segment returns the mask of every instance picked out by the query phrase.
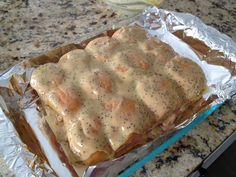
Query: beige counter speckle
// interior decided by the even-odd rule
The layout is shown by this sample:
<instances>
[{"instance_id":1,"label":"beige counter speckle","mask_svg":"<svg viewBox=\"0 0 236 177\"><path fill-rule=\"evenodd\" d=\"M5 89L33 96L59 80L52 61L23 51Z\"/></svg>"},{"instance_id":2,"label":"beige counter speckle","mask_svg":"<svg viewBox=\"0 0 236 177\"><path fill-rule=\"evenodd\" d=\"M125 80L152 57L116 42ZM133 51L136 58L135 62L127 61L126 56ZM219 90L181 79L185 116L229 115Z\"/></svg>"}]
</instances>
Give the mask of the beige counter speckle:
<instances>
[{"instance_id":1,"label":"beige counter speckle","mask_svg":"<svg viewBox=\"0 0 236 177\"><path fill-rule=\"evenodd\" d=\"M0 72L21 61L44 53L50 49L73 42L79 42L85 36L99 29L103 28L108 24L114 24L118 21L126 17L113 13L108 7L103 4L99 4L91 0L66 0L62 1L52 0L29 0L23 1L8 0L0 2ZM216 112L200 125L194 129L158 157L148 163L142 168L136 172L133 176L178 177L187 175L195 168L225 139L234 131L236 131L236 106L226 103L221 109ZM236 0L210 0L206 1L198 0L168 0L163 4L163 8L179 11L191 13L201 18L206 23L229 35L236 41ZM13 176L6 168L0 155L0 176Z\"/></svg>"}]
</instances>

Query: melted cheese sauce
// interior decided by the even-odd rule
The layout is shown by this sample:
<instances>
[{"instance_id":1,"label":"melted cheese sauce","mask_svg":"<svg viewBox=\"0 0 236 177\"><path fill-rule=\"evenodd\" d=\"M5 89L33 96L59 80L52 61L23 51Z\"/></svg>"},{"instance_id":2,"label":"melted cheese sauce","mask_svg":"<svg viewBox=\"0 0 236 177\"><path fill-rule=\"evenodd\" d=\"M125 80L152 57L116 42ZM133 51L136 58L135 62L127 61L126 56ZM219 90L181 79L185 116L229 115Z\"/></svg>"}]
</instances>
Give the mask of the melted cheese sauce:
<instances>
[{"instance_id":1,"label":"melted cheese sauce","mask_svg":"<svg viewBox=\"0 0 236 177\"><path fill-rule=\"evenodd\" d=\"M172 116L172 124L174 119L173 114L186 100L193 100L199 97L205 86L205 79L200 67L191 61L184 62L172 61L177 55L168 45L154 39L148 39L144 30L136 27L131 27L127 28L122 28L115 33L112 38L106 37L100 37L90 42L84 50L76 49L64 55L57 64L49 63L38 67L33 73L31 80L31 86L36 90L43 100L48 105L63 117L63 121L67 137L71 150L83 161L87 159L93 154L98 151L102 151L110 154L126 143L132 133L143 134L153 127L158 121L165 118L165 116ZM188 66L190 66L193 74L189 73ZM192 88L195 88L195 92L189 93ZM176 67L181 68L181 64L185 69L176 69ZM186 60L178 56L182 60Z\"/></svg>"}]
</instances>

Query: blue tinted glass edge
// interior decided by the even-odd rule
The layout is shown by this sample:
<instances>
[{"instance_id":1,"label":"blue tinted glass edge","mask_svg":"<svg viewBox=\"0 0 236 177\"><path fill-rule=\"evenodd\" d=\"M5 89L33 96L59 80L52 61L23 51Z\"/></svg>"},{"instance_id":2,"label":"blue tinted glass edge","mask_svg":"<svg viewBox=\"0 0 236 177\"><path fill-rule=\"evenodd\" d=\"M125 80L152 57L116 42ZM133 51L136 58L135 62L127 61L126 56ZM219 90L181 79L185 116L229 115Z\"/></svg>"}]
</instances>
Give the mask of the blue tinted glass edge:
<instances>
[{"instance_id":1,"label":"blue tinted glass edge","mask_svg":"<svg viewBox=\"0 0 236 177\"><path fill-rule=\"evenodd\" d=\"M128 177L132 175L134 173L140 168L153 159L166 149L177 141L184 135L189 131L193 129L195 126L199 124L209 116L223 104L217 104L207 110L199 115L196 119L187 126L179 131L174 135L162 144L145 156L140 160L136 162L122 172L118 177Z\"/></svg>"}]
</instances>

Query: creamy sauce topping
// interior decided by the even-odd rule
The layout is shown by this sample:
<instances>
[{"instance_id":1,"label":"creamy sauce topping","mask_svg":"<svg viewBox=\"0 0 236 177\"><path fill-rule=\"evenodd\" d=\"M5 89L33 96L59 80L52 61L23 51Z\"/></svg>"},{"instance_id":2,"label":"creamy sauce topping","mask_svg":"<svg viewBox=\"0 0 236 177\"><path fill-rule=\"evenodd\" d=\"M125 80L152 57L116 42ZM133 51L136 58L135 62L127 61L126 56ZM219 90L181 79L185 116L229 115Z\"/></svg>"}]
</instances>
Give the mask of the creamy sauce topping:
<instances>
[{"instance_id":1,"label":"creamy sauce topping","mask_svg":"<svg viewBox=\"0 0 236 177\"><path fill-rule=\"evenodd\" d=\"M93 154L98 151L102 151L111 154L124 144L128 139L132 133L143 134L154 125L158 121L166 116L172 116L175 111L187 100L193 100L199 97L204 88L205 79L200 67L191 61L182 63L175 59L172 63L172 58L176 58L177 54L167 45L154 39L148 39L144 30L137 27L130 27L128 28L122 28L115 33L112 38L108 37L100 37L90 42L84 50L76 49L64 55L57 64L49 63L39 67L33 72L31 83L43 100L48 105L63 117L64 126L71 150L82 160L86 160ZM188 66L193 70L193 74L188 74ZM195 87L195 91L190 94L188 91ZM182 71L180 66L183 65L184 69ZM185 61L186 59L179 57L178 58Z\"/></svg>"}]
</instances>

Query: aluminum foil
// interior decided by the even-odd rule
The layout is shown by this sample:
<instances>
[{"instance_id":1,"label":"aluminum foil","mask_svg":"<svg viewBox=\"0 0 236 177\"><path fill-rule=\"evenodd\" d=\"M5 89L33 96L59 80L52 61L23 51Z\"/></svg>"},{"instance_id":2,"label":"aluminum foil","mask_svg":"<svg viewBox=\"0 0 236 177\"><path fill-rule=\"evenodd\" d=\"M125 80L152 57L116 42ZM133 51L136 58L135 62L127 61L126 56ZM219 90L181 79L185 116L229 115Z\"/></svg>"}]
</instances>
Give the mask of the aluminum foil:
<instances>
[{"instance_id":1,"label":"aluminum foil","mask_svg":"<svg viewBox=\"0 0 236 177\"><path fill-rule=\"evenodd\" d=\"M51 145L47 137L40 126L40 116L36 102L39 98L34 96L29 86L29 82L33 68L28 67L23 63L11 68L0 75L0 154L2 154L6 163L13 172L18 176L55 176L54 170L58 176L72 176L66 166L61 160ZM236 44L227 36L219 32L215 29L206 25L199 19L191 14L172 12L154 7L148 7L142 14L124 21L117 23L116 27L131 25L138 25L144 27L150 36L154 36L171 45L176 52L195 61L204 71L209 89L204 94L205 99L209 98L212 94L218 95L218 99L211 103L208 107L216 103L223 102L236 94L236 78L233 71L223 65L206 63L208 62L201 60L200 54L191 46L175 35L175 32L182 31L184 37L192 37L203 42L209 47L211 51L215 51L222 52L225 62L232 62L230 66L234 71L236 59ZM115 176L134 162L138 160L162 143L180 129L188 125L198 114L197 112L195 115L177 126L175 130L168 132L157 139L142 146L119 158L113 160L100 163L94 166L88 167L84 172L83 177L111 176ZM8 97L14 98L12 103L17 103L18 107L14 107L15 110L18 110L19 122L22 115L32 128L40 144L43 151L47 158L43 160L35 154L30 151L26 144L22 141L21 137L14 127L16 120L11 118L11 111L14 104L9 103ZM7 92L2 91L7 89Z\"/></svg>"}]
</instances>

